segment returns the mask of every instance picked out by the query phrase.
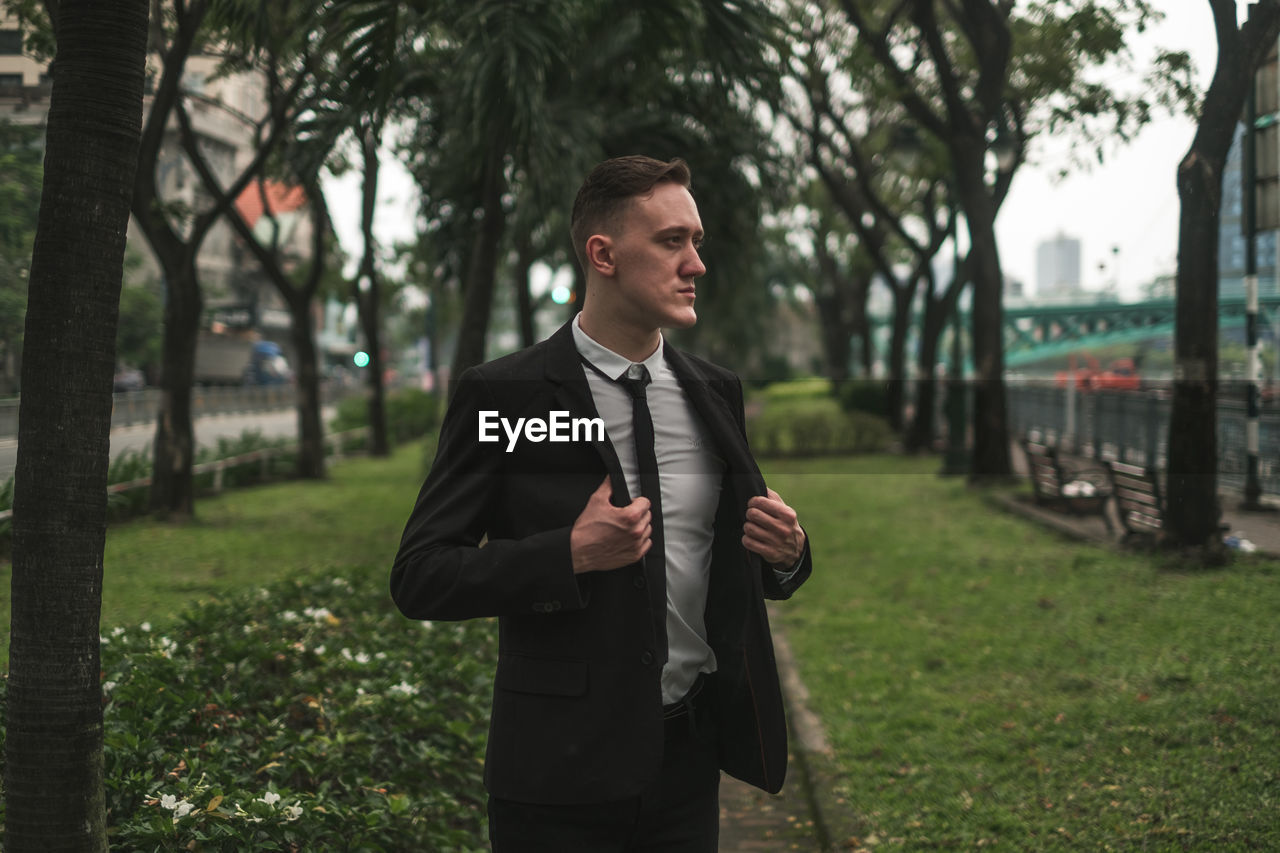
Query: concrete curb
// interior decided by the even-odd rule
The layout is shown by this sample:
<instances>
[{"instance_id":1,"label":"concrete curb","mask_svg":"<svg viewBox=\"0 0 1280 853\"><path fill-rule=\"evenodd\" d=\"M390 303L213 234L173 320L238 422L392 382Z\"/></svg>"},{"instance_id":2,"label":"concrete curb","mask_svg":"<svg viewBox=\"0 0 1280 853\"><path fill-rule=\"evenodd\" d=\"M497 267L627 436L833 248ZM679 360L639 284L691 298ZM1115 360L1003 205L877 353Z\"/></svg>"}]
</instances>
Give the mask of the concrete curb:
<instances>
[{"instance_id":1,"label":"concrete curb","mask_svg":"<svg viewBox=\"0 0 1280 853\"><path fill-rule=\"evenodd\" d=\"M791 736L792 784L800 784L814 823L814 833L822 851L849 850L848 840L860 831L853 807L838 793L839 779L834 763L834 752L827 740L822 722L809 706L809 693L800 676L792 648L770 605L774 647Z\"/></svg>"}]
</instances>

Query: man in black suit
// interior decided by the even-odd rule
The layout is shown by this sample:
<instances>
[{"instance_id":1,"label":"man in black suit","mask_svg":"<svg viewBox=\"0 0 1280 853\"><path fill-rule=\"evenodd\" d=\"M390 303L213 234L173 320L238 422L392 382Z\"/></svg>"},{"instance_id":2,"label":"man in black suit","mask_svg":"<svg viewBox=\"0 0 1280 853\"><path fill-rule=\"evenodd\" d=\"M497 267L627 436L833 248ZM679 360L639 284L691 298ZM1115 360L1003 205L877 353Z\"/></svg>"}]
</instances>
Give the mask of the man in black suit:
<instances>
[{"instance_id":1,"label":"man in black suit","mask_svg":"<svg viewBox=\"0 0 1280 853\"><path fill-rule=\"evenodd\" d=\"M486 765L491 840L496 851L715 851L720 769L771 792L781 789L787 756L785 723L764 598L788 598L812 570L807 539L792 509L765 484L746 444L741 384L734 374L669 346L659 330L692 326L703 231L684 162L625 156L597 165L577 194L570 230L587 282L582 313L543 343L462 373L442 428L437 456L406 527L390 578L393 597L406 616L420 620L499 616L499 652Z\"/></svg>"}]
</instances>

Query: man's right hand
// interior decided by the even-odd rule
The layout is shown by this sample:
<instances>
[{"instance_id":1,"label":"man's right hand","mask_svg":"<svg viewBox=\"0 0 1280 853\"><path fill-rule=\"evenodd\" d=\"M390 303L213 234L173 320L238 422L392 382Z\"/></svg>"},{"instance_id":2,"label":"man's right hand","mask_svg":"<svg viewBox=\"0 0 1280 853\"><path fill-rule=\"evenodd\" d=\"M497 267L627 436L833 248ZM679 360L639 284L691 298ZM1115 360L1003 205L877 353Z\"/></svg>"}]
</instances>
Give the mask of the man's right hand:
<instances>
[{"instance_id":1,"label":"man's right hand","mask_svg":"<svg viewBox=\"0 0 1280 853\"><path fill-rule=\"evenodd\" d=\"M614 507L609 500L613 491L607 475L603 482L591 495L586 506L573 525L570 541L574 574L615 569L637 562L652 546L651 536L652 532L650 504L648 498L638 497L625 507Z\"/></svg>"}]
</instances>

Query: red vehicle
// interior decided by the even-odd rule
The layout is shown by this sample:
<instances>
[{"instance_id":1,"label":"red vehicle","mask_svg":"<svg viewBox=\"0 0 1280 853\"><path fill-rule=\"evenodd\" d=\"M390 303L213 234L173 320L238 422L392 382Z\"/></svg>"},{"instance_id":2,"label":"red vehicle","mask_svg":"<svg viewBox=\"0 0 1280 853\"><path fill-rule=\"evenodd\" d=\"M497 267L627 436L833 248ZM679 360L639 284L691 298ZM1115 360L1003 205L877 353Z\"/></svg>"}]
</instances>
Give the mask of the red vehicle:
<instances>
[{"instance_id":1,"label":"red vehicle","mask_svg":"<svg viewBox=\"0 0 1280 853\"><path fill-rule=\"evenodd\" d=\"M1084 392L1103 390L1134 391L1141 389L1141 378L1133 358L1126 357L1116 358L1104 370L1095 357L1084 355L1088 366L1076 368L1074 354L1070 359L1071 365L1068 371L1059 371L1055 377L1057 386L1065 388L1069 379L1074 376L1075 389Z\"/></svg>"}]
</instances>

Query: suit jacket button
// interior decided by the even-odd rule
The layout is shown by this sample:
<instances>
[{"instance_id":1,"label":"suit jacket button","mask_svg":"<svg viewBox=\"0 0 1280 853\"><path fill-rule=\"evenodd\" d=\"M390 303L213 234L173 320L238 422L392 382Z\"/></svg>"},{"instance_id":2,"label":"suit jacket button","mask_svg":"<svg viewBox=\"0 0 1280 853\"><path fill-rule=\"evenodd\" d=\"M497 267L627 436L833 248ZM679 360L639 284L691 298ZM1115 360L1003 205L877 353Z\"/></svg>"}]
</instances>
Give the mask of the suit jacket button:
<instances>
[{"instance_id":1,"label":"suit jacket button","mask_svg":"<svg viewBox=\"0 0 1280 853\"><path fill-rule=\"evenodd\" d=\"M654 657L652 653L646 650L641 656L641 663L645 665L649 665L653 663Z\"/></svg>"},{"instance_id":2,"label":"suit jacket button","mask_svg":"<svg viewBox=\"0 0 1280 853\"><path fill-rule=\"evenodd\" d=\"M643 574L636 574L633 579L633 584L636 589L643 589L646 585L646 580Z\"/></svg>"}]
</instances>

